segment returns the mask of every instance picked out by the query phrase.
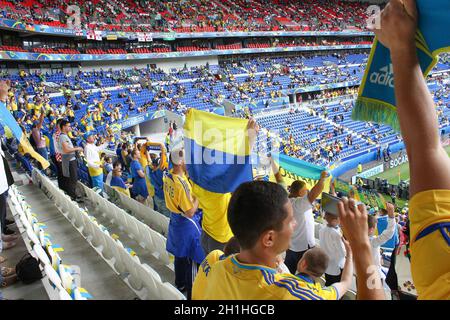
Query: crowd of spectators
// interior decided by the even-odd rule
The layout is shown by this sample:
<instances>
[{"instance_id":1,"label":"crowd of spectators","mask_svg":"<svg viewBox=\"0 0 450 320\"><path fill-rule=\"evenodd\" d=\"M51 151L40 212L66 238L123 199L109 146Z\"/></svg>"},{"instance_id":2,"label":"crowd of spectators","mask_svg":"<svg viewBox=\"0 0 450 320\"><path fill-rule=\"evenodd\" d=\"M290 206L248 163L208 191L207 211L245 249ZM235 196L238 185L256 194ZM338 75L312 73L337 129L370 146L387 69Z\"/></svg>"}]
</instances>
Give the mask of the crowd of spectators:
<instances>
[{"instance_id":1,"label":"crowd of spectators","mask_svg":"<svg viewBox=\"0 0 450 320\"><path fill-rule=\"evenodd\" d=\"M272 0L268 1L259 0L255 1L240 0L236 1L220 0L208 1L204 0L150 1L137 0L124 2L116 0L106 1L83 1L75 3L80 9L81 26L87 29L154 32L168 31L183 32L244 31L278 31L282 30L303 31L340 31L349 29L356 30L364 30L367 16L365 4L359 2L312 0L299 2L291 0L287 1ZM24 21L28 23L43 24L59 27L66 27L68 18L67 12L67 3L61 0L44 1L40 0L3 0L3 17Z\"/></svg>"}]
</instances>

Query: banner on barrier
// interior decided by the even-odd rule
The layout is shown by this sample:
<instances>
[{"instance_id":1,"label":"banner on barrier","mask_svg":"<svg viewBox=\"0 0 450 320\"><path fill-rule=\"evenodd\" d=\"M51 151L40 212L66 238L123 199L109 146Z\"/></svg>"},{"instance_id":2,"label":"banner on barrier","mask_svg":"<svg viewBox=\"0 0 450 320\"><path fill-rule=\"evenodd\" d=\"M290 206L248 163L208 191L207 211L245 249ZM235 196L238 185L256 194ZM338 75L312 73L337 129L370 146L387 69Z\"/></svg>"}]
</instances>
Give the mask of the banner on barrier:
<instances>
[{"instance_id":1,"label":"banner on barrier","mask_svg":"<svg viewBox=\"0 0 450 320\"><path fill-rule=\"evenodd\" d=\"M352 176L351 180L352 184L354 184L356 183L356 179L357 177L364 178L369 178L382 173L384 172L384 166L385 165L381 164L377 166L367 170L361 173L354 176Z\"/></svg>"}]
</instances>

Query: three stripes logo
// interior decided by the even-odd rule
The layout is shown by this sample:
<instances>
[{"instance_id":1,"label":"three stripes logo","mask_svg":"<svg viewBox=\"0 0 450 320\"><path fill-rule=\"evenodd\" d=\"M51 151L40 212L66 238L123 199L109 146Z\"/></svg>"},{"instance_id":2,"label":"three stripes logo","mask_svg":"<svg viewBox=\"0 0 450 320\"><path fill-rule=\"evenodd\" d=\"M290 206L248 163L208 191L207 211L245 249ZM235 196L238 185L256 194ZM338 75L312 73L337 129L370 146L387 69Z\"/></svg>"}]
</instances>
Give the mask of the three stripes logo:
<instances>
[{"instance_id":1,"label":"three stripes logo","mask_svg":"<svg viewBox=\"0 0 450 320\"><path fill-rule=\"evenodd\" d=\"M384 67L379 70L379 72L374 72L371 74L369 79L370 83L386 86L388 86L392 88L394 88L394 86L393 65L391 64L389 65Z\"/></svg>"}]
</instances>

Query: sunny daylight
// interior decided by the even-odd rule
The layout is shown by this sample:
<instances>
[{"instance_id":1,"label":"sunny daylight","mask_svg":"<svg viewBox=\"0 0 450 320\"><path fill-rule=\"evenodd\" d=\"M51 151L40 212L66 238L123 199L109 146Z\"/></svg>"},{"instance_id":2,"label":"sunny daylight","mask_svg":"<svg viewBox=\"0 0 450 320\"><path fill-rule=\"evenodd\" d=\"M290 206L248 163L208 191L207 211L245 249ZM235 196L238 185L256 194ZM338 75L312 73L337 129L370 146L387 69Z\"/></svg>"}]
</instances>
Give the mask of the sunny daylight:
<instances>
[{"instance_id":1,"label":"sunny daylight","mask_svg":"<svg viewBox=\"0 0 450 320\"><path fill-rule=\"evenodd\" d=\"M0 0L0 300L88 300L92 304L100 300L171 300L170 304L153 305L172 318L212 318L256 315L277 320L290 310L276 303L282 300L450 300L450 34L450 1L444 0L201 0Z\"/></svg>"}]
</instances>

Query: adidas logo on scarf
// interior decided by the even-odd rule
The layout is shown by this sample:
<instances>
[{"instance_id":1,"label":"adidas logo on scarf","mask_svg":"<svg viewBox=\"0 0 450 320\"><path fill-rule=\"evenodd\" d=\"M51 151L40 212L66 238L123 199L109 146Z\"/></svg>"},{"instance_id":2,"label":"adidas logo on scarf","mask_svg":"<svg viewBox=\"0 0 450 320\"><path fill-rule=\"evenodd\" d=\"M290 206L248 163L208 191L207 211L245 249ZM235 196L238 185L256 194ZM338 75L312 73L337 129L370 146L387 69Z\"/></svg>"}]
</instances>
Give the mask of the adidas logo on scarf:
<instances>
[{"instance_id":1,"label":"adidas logo on scarf","mask_svg":"<svg viewBox=\"0 0 450 320\"><path fill-rule=\"evenodd\" d=\"M380 69L379 72L374 72L370 75L370 79L369 80L371 83L386 86L390 86L388 87L394 88L394 87L393 67L391 63L389 66L386 66Z\"/></svg>"}]
</instances>

